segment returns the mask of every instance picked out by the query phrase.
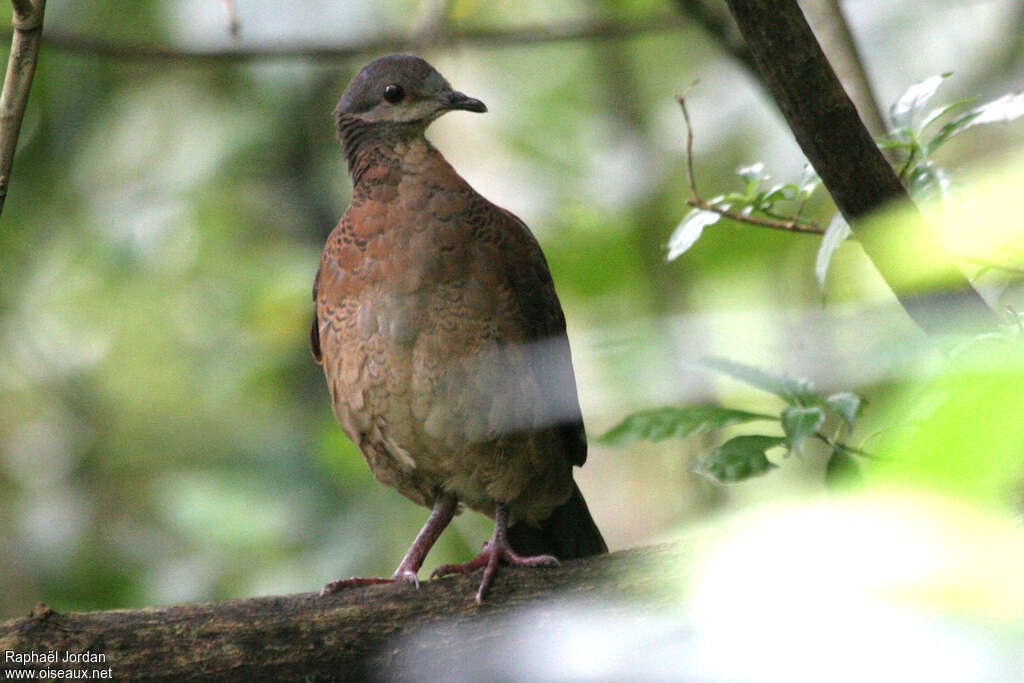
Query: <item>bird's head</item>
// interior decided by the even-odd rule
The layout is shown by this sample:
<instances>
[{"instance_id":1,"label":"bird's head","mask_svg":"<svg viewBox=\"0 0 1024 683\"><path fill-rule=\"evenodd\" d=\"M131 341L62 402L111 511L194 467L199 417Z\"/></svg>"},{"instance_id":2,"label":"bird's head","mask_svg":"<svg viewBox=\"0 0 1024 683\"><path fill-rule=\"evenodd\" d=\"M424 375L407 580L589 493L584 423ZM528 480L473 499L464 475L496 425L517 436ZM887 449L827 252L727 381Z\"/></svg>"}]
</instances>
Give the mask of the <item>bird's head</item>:
<instances>
[{"instance_id":1,"label":"bird's head","mask_svg":"<svg viewBox=\"0 0 1024 683\"><path fill-rule=\"evenodd\" d=\"M357 119L365 123L392 123L426 127L432 121L448 111L461 110L483 113L487 110L484 103L452 89L449 83L428 63L422 59L411 55L399 54L376 59L362 68L347 87L335 111L339 125L346 119Z\"/></svg>"}]
</instances>

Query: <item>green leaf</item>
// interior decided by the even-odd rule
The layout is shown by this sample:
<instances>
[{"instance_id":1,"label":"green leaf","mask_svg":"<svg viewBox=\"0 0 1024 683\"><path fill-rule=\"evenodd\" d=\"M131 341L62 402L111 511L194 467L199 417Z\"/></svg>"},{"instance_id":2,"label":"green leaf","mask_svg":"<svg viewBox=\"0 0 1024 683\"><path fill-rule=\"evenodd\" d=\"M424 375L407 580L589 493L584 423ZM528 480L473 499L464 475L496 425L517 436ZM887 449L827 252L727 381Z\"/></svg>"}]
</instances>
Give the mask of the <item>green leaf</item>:
<instances>
[{"instance_id":1,"label":"green leaf","mask_svg":"<svg viewBox=\"0 0 1024 683\"><path fill-rule=\"evenodd\" d=\"M758 198L759 207L765 205L769 208L775 202L781 200L787 200L795 198L796 187L791 184L776 184L763 193Z\"/></svg>"},{"instance_id":2,"label":"green leaf","mask_svg":"<svg viewBox=\"0 0 1024 683\"><path fill-rule=\"evenodd\" d=\"M939 75L930 77L909 87L890 108L890 122L894 129L907 128L912 128L912 122L914 117L930 100L949 73Z\"/></svg>"},{"instance_id":3,"label":"green leaf","mask_svg":"<svg viewBox=\"0 0 1024 683\"><path fill-rule=\"evenodd\" d=\"M744 435L732 438L712 451L709 455L695 463L694 471L721 483L737 482L763 473L777 466L767 459L764 451L780 445L784 442L784 438L761 435Z\"/></svg>"},{"instance_id":4,"label":"green leaf","mask_svg":"<svg viewBox=\"0 0 1024 683\"><path fill-rule=\"evenodd\" d=\"M825 422L825 412L820 406L793 406L785 409L782 414L781 422L791 451L799 456L803 456L803 444L806 439L816 433Z\"/></svg>"},{"instance_id":5,"label":"green leaf","mask_svg":"<svg viewBox=\"0 0 1024 683\"><path fill-rule=\"evenodd\" d=\"M753 164L739 168L736 172L740 177L748 186L748 194L752 191L751 184L755 188L766 177L764 173L765 165L762 161Z\"/></svg>"},{"instance_id":6,"label":"green leaf","mask_svg":"<svg viewBox=\"0 0 1024 683\"><path fill-rule=\"evenodd\" d=\"M852 233L841 213L837 211L826 230L816 256L815 273L820 287L824 289L828 270L835 251Z\"/></svg>"},{"instance_id":7,"label":"green leaf","mask_svg":"<svg viewBox=\"0 0 1024 683\"><path fill-rule=\"evenodd\" d=\"M722 358L714 357L707 357L698 364L723 373L741 381L776 395L792 405L820 404L822 399L817 393L813 383L805 379L792 379L750 366Z\"/></svg>"},{"instance_id":8,"label":"green leaf","mask_svg":"<svg viewBox=\"0 0 1024 683\"><path fill-rule=\"evenodd\" d=\"M800 180L798 184L798 197L805 199L815 192L817 188L821 185L821 180L814 168L810 164L806 164L802 172Z\"/></svg>"},{"instance_id":9,"label":"green leaf","mask_svg":"<svg viewBox=\"0 0 1024 683\"><path fill-rule=\"evenodd\" d=\"M671 261L677 258L690 249L700 237L704 228L718 221L722 217L718 213L701 209L692 209L684 218L673 232L669 239L667 260Z\"/></svg>"},{"instance_id":10,"label":"green leaf","mask_svg":"<svg viewBox=\"0 0 1024 683\"><path fill-rule=\"evenodd\" d=\"M919 128L919 132L923 133L929 126L940 118L953 111L973 102L977 97L971 97L958 100L936 108L929 112L922 121Z\"/></svg>"},{"instance_id":11,"label":"green leaf","mask_svg":"<svg viewBox=\"0 0 1024 683\"><path fill-rule=\"evenodd\" d=\"M1024 115L1024 93L1008 94L975 108L965 113L944 125L935 136L929 141L927 148L929 153L933 152L951 138L976 125L1010 122Z\"/></svg>"},{"instance_id":12,"label":"green leaf","mask_svg":"<svg viewBox=\"0 0 1024 683\"><path fill-rule=\"evenodd\" d=\"M836 449L831 454L826 465L825 476L825 484L828 489L838 492L862 488L864 483L860 468L855 458L849 454L844 452L840 449Z\"/></svg>"},{"instance_id":13,"label":"green leaf","mask_svg":"<svg viewBox=\"0 0 1024 683\"><path fill-rule=\"evenodd\" d=\"M1024 92L1015 94L1008 94L978 107L973 110L981 115L973 121L973 125L1010 122L1024 115Z\"/></svg>"},{"instance_id":14,"label":"green leaf","mask_svg":"<svg viewBox=\"0 0 1024 683\"><path fill-rule=\"evenodd\" d=\"M944 144L957 135L971 127L980 114L975 110L971 110L946 123L928 142L925 147L928 156L930 156Z\"/></svg>"},{"instance_id":15,"label":"green leaf","mask_svg":"<svg viewBox=\"0 0 1024 683\"><path fill-rule=\"evenodd\" d=\"M852 431L854 422L861 409L863 402L860 396L852 392L840 392L828 396L825 400L826 406L832 411L841 417Z\"/></svg>"},{"instance_id":16,"label":"green leaf","mask_svg":"<svg viewBox=\"0 0 1024 683\"><path fill-rule=\"evenodd\" d=\"M600 442L617 445L621 445L640 440L659 441L670 438L680 438L714 429L759 420L776 419L772 416L731 409L716 405L691 405L680 407L670 406L634 413L599 437Z\"/></svg>"},{"instance_id":17,"label":"green leaf","mask_svg":"<svg viewBox=\"0 0 1024 683\"><path fill-rule=\"evenodd\" d=\"M890 138L880 138L875 141L881 149L908 149L914 146L914 140L901 140Z\"/></svg>"}]
</instances>

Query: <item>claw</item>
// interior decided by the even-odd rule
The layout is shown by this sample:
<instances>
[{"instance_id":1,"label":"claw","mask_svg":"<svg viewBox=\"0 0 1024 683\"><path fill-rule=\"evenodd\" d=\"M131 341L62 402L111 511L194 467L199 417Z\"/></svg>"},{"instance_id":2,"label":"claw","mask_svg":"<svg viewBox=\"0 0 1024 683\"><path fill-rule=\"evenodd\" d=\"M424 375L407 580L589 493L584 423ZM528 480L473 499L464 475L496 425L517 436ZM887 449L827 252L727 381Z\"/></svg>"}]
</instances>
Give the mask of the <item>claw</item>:
<instances>
[{"instance_id":1,"label":"claw","mask_svg":"<svg viewBox=\"0 0 1024 683\"><path fill-rule=\"evenodd\" d=\"M390 583L394 583L400 581L408 581L409 579L397 576L392 578L372 577L353 577L348 579L332 581L324 585L320 592L320 596L325 596L333 594L349 588ZM418 588L418 578L416 584Z\"/></svg>"},{"instance_id":2,"label":"claw","mask_svg":"<svg viewBox=\"0 0 1024 683\"><path fill-rule=\"evenodd\" d=\"M558 559L549 555L542 555L527 557L517 555L502 536L486 543L481 553L476 557L464 563L441 565L431 573L431 579L456 573L467 574L483 567L484 569L480 585L475 597L476 604L481 604L496 575L498 567L502 562L510 566L527 567L556 567L560 565Z\"/></svg>"}]
</instances>

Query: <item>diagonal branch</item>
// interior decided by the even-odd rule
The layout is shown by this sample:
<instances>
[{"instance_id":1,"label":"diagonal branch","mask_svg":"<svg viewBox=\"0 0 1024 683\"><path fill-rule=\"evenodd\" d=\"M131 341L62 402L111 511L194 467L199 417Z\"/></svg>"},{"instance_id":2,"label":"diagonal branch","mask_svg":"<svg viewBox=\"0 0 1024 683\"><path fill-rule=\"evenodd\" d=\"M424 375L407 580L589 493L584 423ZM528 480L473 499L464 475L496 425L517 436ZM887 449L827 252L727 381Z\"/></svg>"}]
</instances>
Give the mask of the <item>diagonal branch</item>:
<instances>
[{"instance_id":1,"label":"diagonal branch","mask_svg":"<svg viewBox=\"0 0 1024 683\"><path fill-rule=\"evenodd\" d=\"M35 70L42 30L45 0L11 0L14 10L12 22L13 28L11 47L3 88L0 94L0 213L3 208L7 194L18 140Z\"/></svg>"},{"instance_id":2,"label":"diagonal branch","mask_svg":"<svg viewBox=\"0 0 1024 683\"><path fill-rule=\"evenodd\" d=\"M703 210L710 211L737 222L750 224L762 227L793 232L824 235L825 230L814 222L806 222L798 220L800 208L796 211L796 216L790 219L774 218L765 218L738 213L704 200L699 194L697 188L693 162L693 129L685 99L685 92L676 98L681 108L687 130L686 145L686 170L691 196L686 202L689 206ZM697 84L696 80L690 87Z\"/></svg>"},{"instance_id":3,"label":"diagonal branch","mask_svg":"<svg viewBox=\"0 0 1024 683\"><path fill-rule=\"evenodd\" d=\"M986 330L1000 321L955 265L932 230L920 220L901 222L901 232L895 235L889 225L861 220L870 213L890 204L913 205L896 174L878 148L836 76L795 0L727 0L763 77L801 147L869 257L910 317L927 333L939 335L968 330ZM928 282L942 282L946 290L927 292L920 268L928 267Z\"/></svg>"},{"instance_id":4,"label":"diagonal branch","mask_svg":"<svg viewBox=\"0 0 1024 683\"><path fill-rule=\"evenodd\" d=\"M810 24L819 38L826 55L840 80L845 87L869 132L876 137L884 136L888 131L883 114L869 80L863 60L839 0L810 0L802 4Z\"/></svg>"}]
</instances>

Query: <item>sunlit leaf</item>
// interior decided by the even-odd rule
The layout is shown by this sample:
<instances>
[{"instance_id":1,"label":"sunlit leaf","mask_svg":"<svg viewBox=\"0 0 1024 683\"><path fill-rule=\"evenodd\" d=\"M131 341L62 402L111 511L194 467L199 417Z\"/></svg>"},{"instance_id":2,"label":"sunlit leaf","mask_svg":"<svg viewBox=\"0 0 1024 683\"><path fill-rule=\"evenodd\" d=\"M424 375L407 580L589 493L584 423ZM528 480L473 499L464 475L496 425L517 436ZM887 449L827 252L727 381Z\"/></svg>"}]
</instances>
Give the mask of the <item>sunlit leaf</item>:
<instances>
[{"instance_id":1,"label":"sunlit leaf","mask_svg":"<svg viewBox=\"0 0 1024 683\"><path fill-rule=\"evenodd\" d=\"M768 189L761 197L761 203L771 206L775 201L792 199L795 197L796 187L791 183L787 184L777 184Z\"/></svg>"},{"instance_id":2,"label":"sunlit leaf","mask_svg":"<svg viewBox=\"0 0 1024 683\"><path fill-rule=\"evenodd\" d=\"M933 96L945 78L952 74L948 73L930 77L909 87L897 101L890 107L890 122L894 129L911 128L913 118L927 103Z\"/></svg>"},{"instance_id":3,"label":"sunlit leaf","mask_svg":"<svg viewBox=\"0 0 1024 683\"><path fill-rule=\"evenodd\" d=\"M951 138L976 125L1010 122L1024 115L1024 93L1006 95L968 111L944 125L939 131L929 142L927 146L929 154L935 151Z\"/></svg>"},{"instance_id":4,"label":"sunlit leaf","mask_svg":"<svg viewBox=\"0 0 1024 683\"><path fill-rule=\"evenodd\" d=\"M1015 94L1008 94L978 107L974 110L981 114L975 121L973 125L1010 122L1024 115L1024 92Z\"/></svg>"},{"instance_id":5,"label":"sunlit leaf","mask_svg":"<svg viewBox=\"0 0 1024 683\"><path fill-rule=\"evenodd\" d=\"M919 130L922 132L940 118L974 101L977 97L971 97L958 100L941 106L934 109L925 116L920 125Z\"/></svg>"},{"instance_id":6,"label":"sunlit leaf","mask_svg":"<svg viewBox=\"0 0 1024 683\"><path fill-rule=\"evenodd\" d=\"M599 437L599 441L610 444L621 445L640 440L658 441L670 438L681 438L713 429L759 420L775 419L771 416L735 410L716 405L692 405L679 407L671 406L634 413Z\"/></svg>"},{"instance_id":7,"label":"sunlit leaf","mask_svg":"<svg viewBox=\"0 0 1024 683\"><path fill-rule=\"evenodd\" d=\"M819 406L791 406L783 411L781 421L790 449L798 455L803 455L803 444L806 439L816 433L825 422L825 411Z\"/></svg>"},{"instance_id":8,"label":"sunlit leaf","mask_svg":"<svg viewBox=\"0 0 1024 683\"><path fill-rule=\"evenodd\" d=\"M808 198L821 184L821 180L812 165L806 164L802 172L798 185L798 193L801 198Z\"/></svg>"},{"instance_id":9,"label":"sunlit leaf","mask_svg":"<svg viewBox=\"0 0 1024 683\"><path fill-rule=\"evenodd\" d=\"M809 380L789 378L754 367L726 359L715 357L709 357L700 361L700 365L723 373L751 385L774 394L793 405L818 404L823 400L816 394L814 385Z\"/></svg>"},{"instance_id":10,"label":"sunlit leaf","mask_svg":"<svg viewBox=\"0 0 1024 683\"><path fill-rule=\"evenodd\" d=\"M694 471L721 483L738 482L763 473L776 466L767 459L765 453L768 449L781 445L785 440L781 437L758 435L745 435L732 438L713 450L710 454L696 463Z\"/></svg>"},{"instance_id":11,"label":"sunlit leaf","mask_svg":"<svg viewBox=\"0 0 1024 683\"><path fill-rule=\"evenodd\" d=\"M936 135L929 140L926 146L927 153L929 156L951 139L973 125L974 120L980 115L976 110L972 110L948 122L940 128Z\"/></svg>"},{"instance_id":12,"label":"sunlit leaf","mask_svg":"<svg viewBox=\"0 0 1024 683\"><path fill-rule=\"evenodd\" d=\"M817 253L815 265L815 272L819 285L824 288L829 267L834 254L838 248L851 234L850 228L841 213L837 211L833 217L823 236L821 244Z\"/></svg>"},{"instance_id":13,"label":"sunlit leaf","mask_svg":"<svg viewBox=\"0 0 1024 683\"><path fill-rule=\"evenodd\" d=\"M979 343L963 347L941 372L912 386L899 400L909 413L877 444L881 458L871 469L871 476L931 488L990 506L1000 506L1019 517L1020 495L1021 449L1024 439L1024 421L1019 418L1024 399L1024 354L1018 341L1007 339L1000 343L988 336Z\"/></svg>"},{"instance_id":14,"label":"sunlit leaf","mask_svg":"<svg viewBox=\"0 0 1024 683\"><path fill-rule=\"evenodd\" d=\"M856 418L860 411L863 403L861 397L852 392L840 392L828 396L825 400L826 406L832 411L841 417L848 426L852 429Z\"/></svg>"},{"instance_id":15,"label":"sunlit leaf","mask_svg":"<svg viewBox=\"0 0 1024 683\"><path fill-rule=\"evenodd\" d=\"M690 249L700 237L705 227L718 221L722 216L715 212L699 209L693 209L684 218L671 235L668 244L668 251L667 260L671 261L677 258Z\"/></svg>"},{"instance_id":16,"label":"sunlit leaf","mask_svg":"<svg viewBox=\"0 0 1024 683\"><path fill-rule=\"evenodd\" d=\"M765 165L762 161L753 164L739 168L736 172L745 183L756 185L766 178L764 173Z\"/></svg>"}]
</instances>

